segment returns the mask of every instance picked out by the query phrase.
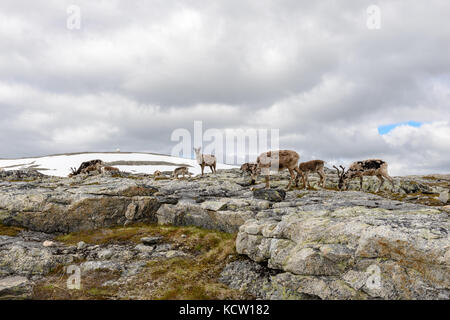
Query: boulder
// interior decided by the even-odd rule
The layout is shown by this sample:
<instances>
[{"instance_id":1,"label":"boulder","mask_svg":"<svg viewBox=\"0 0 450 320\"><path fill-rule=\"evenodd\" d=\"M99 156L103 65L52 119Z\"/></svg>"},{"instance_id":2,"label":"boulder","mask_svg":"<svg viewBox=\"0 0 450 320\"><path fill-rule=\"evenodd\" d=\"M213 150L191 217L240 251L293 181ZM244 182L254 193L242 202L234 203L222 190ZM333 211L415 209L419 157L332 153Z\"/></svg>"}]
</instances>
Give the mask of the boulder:
<instances>
[{"instance_id":1,"label":"boulder","mask_svg":"<svg viewBox=\"0 0 450 320\"><path fill-rule=\"evenodd\" d=\"M286 284L286 290L324 299L349 299L372 298L395 299L448 299L450 295L450 221L447 214L435 209L390 210L377 208L352 207L329 210L307 211L298 210L278 217L250 219L240 227L236 242L237 252L245 255L255 262L265 262L269 268L279 271L291 280L280 282Z\"/></svg>"},{"instance_id":2,"label":"boulder","mask_svg":"<svg viewBox=\"0 0 450 320\"><path fill-rule=\"evenodd\" d=\"M4 300L29 299L32 293L32 283L26 277L18 276L10 276L0 280L0 300Z\"/></svg>"},{"instance_id":3,"label":"boulder","mask_svg":"<svg viewBox=\"0 0 450 320\"><path fill-rule=\"evenodd\" d=\"M266 200L273 202L279 202L283 201L286 197L286 191L285 191L281 189L258 189L253 191L253 197L257 199L261 199Z\"/></svg>"}]
</instances>

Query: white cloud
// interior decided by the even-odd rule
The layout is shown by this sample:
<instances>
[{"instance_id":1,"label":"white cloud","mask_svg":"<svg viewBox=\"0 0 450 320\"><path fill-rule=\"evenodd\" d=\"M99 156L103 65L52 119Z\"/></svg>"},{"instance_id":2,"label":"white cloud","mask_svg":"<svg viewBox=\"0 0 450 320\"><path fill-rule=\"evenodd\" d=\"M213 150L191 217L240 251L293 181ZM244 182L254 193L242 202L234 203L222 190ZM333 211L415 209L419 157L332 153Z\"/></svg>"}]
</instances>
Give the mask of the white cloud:
<instances>
[{"instance_id":1,"label":"white cloud","mask_svg":"<svg viewBox=\"0 0 450 320\"><path fill-rule=\"evenodd\" d=\"M449 148L450 94L450 21L444 18L450 13L450 4L445 0L419 1L379 1L382 21L380 30L371 31L366 28L366 9L372 1L324 1L318 2L291 0L281 2L269 0L206 2L202 0L184 1L137 0L131 5L125 1L76 1L81 8L82 28L78 32L66 29L66 7L74 1L47 1L3 0L0 7L0 158L59 152L120 149L134 151L170 152L170 133L177 128L192 129L194 120L203 120L205 128L235 128L264 127L280 129L281 147L299 150L303 159L322 158L332 163L348 163L362 158L379 157L388 160L393 174L433 172L450 172ZM382 137L377 132L377 126L412 120L426 122L421 128L399 127Z\"/></svg>"}]
</instances>

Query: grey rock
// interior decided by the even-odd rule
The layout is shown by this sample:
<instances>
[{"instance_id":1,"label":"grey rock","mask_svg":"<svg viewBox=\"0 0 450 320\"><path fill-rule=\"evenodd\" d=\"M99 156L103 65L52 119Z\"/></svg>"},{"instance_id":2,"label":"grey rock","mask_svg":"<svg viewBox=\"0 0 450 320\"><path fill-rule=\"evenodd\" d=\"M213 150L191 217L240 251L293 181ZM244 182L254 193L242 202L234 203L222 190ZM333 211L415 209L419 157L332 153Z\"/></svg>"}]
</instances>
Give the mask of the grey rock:
<instances>
[{"instance_id":1,"label":"grey rock","mask_svg":"<svg viewBox=\"0 0 450 320\"><path fill-rule=\"evenodd\" d=\"M99 259L106 260L110 259L113 255L113 251L109 249L104 249L100 251L97 255Z\"/></svg>"},{"instance_id":2,"label":"grey rock","mask_svg":"<svg viewBox=\"0 0 450 320\"><path fill-rule=\"evenodd\" d=\"M85 242L81 241L79 243L78 241L77 248L78 250L82 250L86 248L87 248L87 244Z\"/></svg>"},{"instance_id":3,"label":"grey rock","mask_svg":"<svg viewBox=\"0 0 450 320\"><path fill-rule=\"evenodd\" d=\"M0 280L0 300L23 299L30 299L32 292L32 282L25 277L19 276L12 276Z\"/></svg>"},{"instance_id":4,"label":"grey rock","mask_svg":"<svg viewBox=\"0 0 450 320\"><path fill-rule=\"evenodd\" d=\"M258 189L254 191L253 190L253 194L254 198L259 199L267 200L273 202L279 202L283 201L286 197L286 193L284 190L280 189Z\"/></svg>"},{"instance_id":5,"label":"grey rock","mask_svg":"<svg viewBox=\"0 0 450 320\"><path fill-rule=\"evenodd\" d=\"M142 244L140 244L136 246L135 249L136 250L142 253L151 253L155 250L155 246L151 246Z\"/></svg>"},{"instance_id":6,"label":"grey rock","mask_svg":"<svg viewBox=\"0 0 450 320\"><path fill-rule=\"evenodd\" d=\"M265 217L248 220L240 227L236 242L237 253L246 255L256 262L266 262L269 267L289 275L291 281L281 281L287 285L287 289L323 299L357 299L366 298L401 299L437 299L448 296L450 285L450 240L449 236L450 222L447 214L435 209L416 207L400 210L360 207L347 207L330 210L316 210L328 205L319 203L315 211L304 211L288 212L275 219ZM380 289L375 290L365 283L370 276L369 267L379 270L381 281Z\"/></svg>"},{"instance_id":7,"label":"grey rock","mask_svg":"<svg viewBox=\"0 0 450 320\"><path fill-rule=\"evenodd\" d=\"M148 245L154 245L159 243L162 239L161 237L144 237L140 239L143 244Z\"/></svg>"}]
</instances>

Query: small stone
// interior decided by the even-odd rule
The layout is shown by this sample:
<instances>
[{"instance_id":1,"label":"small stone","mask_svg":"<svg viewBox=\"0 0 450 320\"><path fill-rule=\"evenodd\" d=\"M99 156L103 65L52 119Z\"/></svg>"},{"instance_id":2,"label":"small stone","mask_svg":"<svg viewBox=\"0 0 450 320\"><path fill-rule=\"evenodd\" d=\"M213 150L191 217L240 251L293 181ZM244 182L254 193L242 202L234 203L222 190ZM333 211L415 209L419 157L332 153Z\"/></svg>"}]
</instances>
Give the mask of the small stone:
<instances>
[{"instance_id":1,"label":"small stone","mask_svg":"<svg viewBox=\"0 0 450 320\"><path fill-rule=\"evenodd\" d=\"M84 241L80 241L79 243L78 241L77 248L79 250L81 250L86 248L87 246L87 245Z\"/></svg>"},{"instance_id":2,"label":"small stone","mask_svg":"<svg viewBox=\"0 0 450 320\"><path fill-rule=\"evenodd\" d=\"M157 244L161 241L161 237L144 237L140 239L143 244L148 245L153 245Z\"/></svg>"},{"instance_id":3,"label":"small stone","mask_svg":"<svg viewBox=\"0 0 450 320\"><path fill-rule=\"evenodd\" d=\"M445 191L443 192L441 192L438 199L443 203L446 204L448 202L449 198L449 192Z\"/></svg>"},{"instance_id":4,"label":"small stone","mask_svg":"<svg viewBox=\"0 0 450 320\"><path fill-rule=\"evenodd\" d=\"M102 250L97 254L98 258L106 260L111 258L113 254L113 251L109 249L105 249L103 250Z\"/></svg>"},{"instance_id":5,"label":"small stone","mask_svg":"<svg viewBox=\"0 0 450 320\"><path fill-rule=\"evenodd\" d=\"M43 246L46 247L51 247L55 245L56 244L52 241L47 240L43 242Z\"/></svg>"},{"instance_id":6,"label":"small stone","mask_svg":"<svg viewBox=\"0 0 450 320\"><path fill-rule=\"evenodd\" d=\"M170 250L168 251L167 251L165 255L168 259L176 257L182 257L187 255L184 252L175 250Z\"/></svg>"},{"instance_id":7,"label":"small stone","mask_svg":"<svg viewBox=\"0 0 450 320\"><path fill-rule=\"evenodd\" d=\"M146 245L142 244L140 244L135 247L136 250L142 253L150 253L154 251L155 247L153 246Z\"/></svg>"},{"instance_id":8,"label":"small stone","mask_svg":"<svg viewBox=\"0 0 450 320\"><path fill-rule=\"evenodd\" d=\"M286 192L284 190L280 189L258 189L253 191L253 194L254 198L259 199L266 200L274 202L280 202L284 200L286 196Z\"/></svg>"},{"instance_id":9,"label":"small stone","mask_svg":"<svg viewBox=\"0 0 450 320\"><path fill-rule=\"evenodd\" d=\"M166 251L171 250L172 246L169 244L162 244L157 246L155 247L157 248L155 248L157 252Z\"/></svg>"},{"instance_id":10,"label":"small stone","mask_svg":"<svg viewBox=\"0 0 450 320\"><path fill-rule=\"evenodd\" d=\"M187 236L184 234L181 235L182 238L186 238Z\"/></svg>"}]
</instances>

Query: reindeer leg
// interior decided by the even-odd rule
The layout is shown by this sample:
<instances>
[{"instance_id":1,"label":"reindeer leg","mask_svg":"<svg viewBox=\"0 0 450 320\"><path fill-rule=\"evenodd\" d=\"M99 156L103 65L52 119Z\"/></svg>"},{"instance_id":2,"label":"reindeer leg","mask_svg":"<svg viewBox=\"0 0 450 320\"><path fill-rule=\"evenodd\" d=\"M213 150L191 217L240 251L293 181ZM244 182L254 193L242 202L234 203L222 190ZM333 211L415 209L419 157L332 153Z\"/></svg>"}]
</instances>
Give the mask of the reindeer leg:
<instances>
[{"instance_id":1,"label":"reindeer leg","mask_svg":"<svg viewBox=\"0 0 450 320\"><path fill-rule=\"evenodd\" d=\"M268 174L265 178L266 186L265 188L268 189L270 188L270 178Z\"/></svg>"},{"instance_id":2,"label":"reindeer leg","mask_svg":"<svg viewBox=\"0 0 450 320\"><path fill-rule=\"evenodd\" d=\"M312 188L310 184L309 177L308 178L308 173L306 173L306 179L308 186L308 188Z\"/></svg>"},{"instance_id":3,"label":"reindeer leg","mask_svg":"<svg viewBox=\"0 0 450 320\"><path fill-rule=\"evenodd\" d=\"M302 179L303 185L303 189L306 189L307 188L305 175L302 171Z\"/></svg>"},{"instance_id":4,"label":"reindeer leg","mask_svg":"<svg viewBox=\"0 0 450 320\"><path fill-rule=\"evenodd\" d=\"M383 177L381 175L377 175L377 177L381 182L379 186L376 191L376 192L380 192L379 191L383 185L385 181Z\"/></svg>"},{"instance_id":5,"label":"reindeer leg","mask_svg":"<svg viewBox=\"0 0 450 320\"><path fill-rule=\"evenodd\" d=\"M360 176L360 190L363 191L363 176Z\"/></svg>"},{"instance_id":6,"label":"reindeer leg","mask_svg":"<svg viewBox=\"0 0 450 320\"><path fill-rule=\"evenodd\" d=\"M390 184L391 183L393 189L395 187L393 179L389 176L387 175L383 176L388 180L389 180Z\"/></svg>"},{"instance_id":7,"label":"reindeer leg","mask_svg":"<svg viewBox=\"0 0 450 320\"><path fill-rule=\"evenodd\" d=\"M205 175L204 174L204 166L202 163L201 168L201 176Z\"/></svg>"},{"instance_id":8,"label":"reindeer leg","mask_svg":"<svg viewBox=\"0 0 450 320\"><path fill-rule=\"evenodd\" d=\"M320 180L319 184L323 185L322 186L322 188L324 188L325 180L325 176L323 172L319 171L318 170L319 177L320 175Z\"/></svg>"},{"instance_id":9,"label":"reindeer leg","mask_svg":"<svg viewBox=\"0 0 450 320\"><path fill-rule=\"evenodd\" d=\"M297 188L298 186L300 173L301 175L302 173L299 168L299 167L296 166L294 169L297 173L295 181L296 184L295 185ZM303 180L303 176L302 174L302 178Z\"/></svg>"},{"instance_id":10,"label":"reindeer leg","mask_svg":"<svg viewBox=\"0 0 450 320\"><path fill-rule=\"evenodd\" d=\"M292 184L292 183L296 178L294 172L294 170L292 169L288 169L291 177L288 184L287 189L289 189Z\"/></svg>"}]
</instances>

